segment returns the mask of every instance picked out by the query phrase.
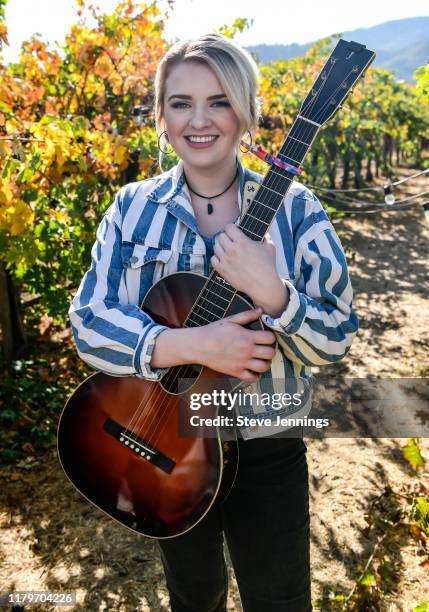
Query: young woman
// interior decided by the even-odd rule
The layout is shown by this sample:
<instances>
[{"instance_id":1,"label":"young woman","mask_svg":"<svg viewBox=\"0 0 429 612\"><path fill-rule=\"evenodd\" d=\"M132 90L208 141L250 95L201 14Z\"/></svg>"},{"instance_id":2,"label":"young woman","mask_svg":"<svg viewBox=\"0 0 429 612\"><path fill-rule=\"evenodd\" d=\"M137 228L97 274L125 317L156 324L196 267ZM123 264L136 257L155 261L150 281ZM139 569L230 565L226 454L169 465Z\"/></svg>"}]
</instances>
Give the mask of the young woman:
<instances>
[{"instance_id":1,"label":"young woman","mask_svg":"<svg viewBox=\"0 0 429 612\"><path fill-rule=\"evenodd\" d=\"M124 186L101 221L92 253L92 262L73 300L69 313L78 353L89 365L114 375L131 375L158 381L171 366L198 363L255 385L276 380L311 380L311 366L333 363L346 355L358 327L352 304L352 292L345 256L337 235L316 196L295 180L263 242L252 241L237 227L244 210L243 197L253 193L263 177L246 169L240 161L239 142L246 133L255 134L258 118L258 72L254 61L243 49L219 34L208 34L197 39L175 44L158 65L155 87L156 123L162 150L169 144L181 159L176 166L158 176ZM233 488L225 501L216 503L194 528L175 538L158 540L173 612L225 612L228 580L222 540L226 539L245 612L300 612L311 610L309 554L309 518L306 449L303 439L270 435L255 428L242 428L239 433L239 469ZM197 328L171 329L154 321L140 306L148 289L162 276L181 270L191 270L208 275L213 266L234 288L250 297L256 308ZM267 327L262 331L247 330L243 325L260 317ZM263 407L258 414L273 416L273 407ZM276 413L290 414L290 408Z\"/></svg>"}]
</instances>

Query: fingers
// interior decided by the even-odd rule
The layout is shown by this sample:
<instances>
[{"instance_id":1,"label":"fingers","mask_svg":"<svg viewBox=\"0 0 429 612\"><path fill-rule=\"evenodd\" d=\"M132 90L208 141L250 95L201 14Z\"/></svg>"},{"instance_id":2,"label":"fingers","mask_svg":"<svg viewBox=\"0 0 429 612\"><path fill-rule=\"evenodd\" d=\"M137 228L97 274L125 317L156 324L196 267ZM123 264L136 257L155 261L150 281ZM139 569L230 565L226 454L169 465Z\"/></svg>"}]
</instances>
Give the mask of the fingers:
<instances>
[{"instance_id":1,"label":"fingers","mask_svg":"<svg viewBox=\"0 0 429 612\"><path fill-rule=\"evenodd\" d=\"M255 372L259 372L261 373L266 371L270 369L271 365L271 360L267 360L257 359L252 358L247 361L246 364L247 369L248 369Z\"/></svg>"},{"instance_id":2,"label":"fingers","mask_svg":"<svg viewBox=\"0 0 429 612\"><path fill-rule=\"evenodd\" d=\"M250 310L243 311L239 313L225 317L225 319L238 324L242 325L257 319L262 313L262 308L258 307L258 308ZM263 333L271 333L269 332L260 332Z\"/></svg>"},{"instance_id":3,"label":"fingers","mask_svg":"<svg viewBox=\"0 0 429 612\"><path fill-rule=\"evenodd\" d=\"M214 247L214 254L211 259L211 264L214 269L218 271L220 271L220 263L222 259L222 262L225 258L225 252L218 239L216 239Z\"/></svg>"},{"instance_id":4,"label":"fingers","mask_svg":"<svg viewBox=\"0 0 429 612\"><path fill-rule=\"evenodd\" d=\"M274 358L276 351L274 347L275 346L261 345L255 345L253 352L253 357L256 358L266 360L271 360Z\"/></svg>"},{"instance_id":5,"label":"fingers","mask_svg":"<svg viewBox=\"0 0 429 612\"><path fill-rule=\"evenodd\" d=\"M230 223L225 226L224 232L220 235L220 237L225 235L233 241L235 241L239 240L243 238L247 238L247 236L240 230L238 226L232 223Z\"/></svg>"},{"instance_id":6,"label":"fingers","mask_svg":"<svg viewBox=\"0 0 429 612\"><path fill-rule=\"evenodd\" d=\"M254 372L251 371L246 369L242 371L238 377L242 380L248 382L254 382L258 380L259 380L260 376Z\"/></svg>"},{"instance_id":7,"label":"fingers","mask_svg":"<svg viewBox=\"0 0 429 612\"><path fill-rule=\"evenodd\" d=\"M214 247L214 252L216 256L220 259L224 258L225 256L225 251L220 241L216 241Z\"/></svg>"},{"instance_id":8,"label":"fingers","mask_svg":"<svg viewBox=\"0 0 429 612\"><path fill-rule=\"evenodd\" d=\"M277 340L273 332L266 330L245 330L252 334L252 341L256 344L272 344Z\"/></svg>"},{"instance_id":9,"label":"fingers","mask_svg":"<svg viewBox=\"0 0 429 612\"><path fill-rule=\"evenodd\" d=\"M217 256L213 255L210 261L211 264L214 269L217 270L220 263L220 261Z\"/></svg>"},{"instance_id":10,"label":"fingers","mask_svg":"<svg viewBox=\"0 0 429 612\"><path fill-rule=\"evenodd\" d=\"M222 252L225 252L225 249L228 249L233 243L233 242L229 236L224 232L220 233L222 234L218 234L215 240L214 249L216 252L216 247L221 248Z\"/></svg>"}]
</instances>

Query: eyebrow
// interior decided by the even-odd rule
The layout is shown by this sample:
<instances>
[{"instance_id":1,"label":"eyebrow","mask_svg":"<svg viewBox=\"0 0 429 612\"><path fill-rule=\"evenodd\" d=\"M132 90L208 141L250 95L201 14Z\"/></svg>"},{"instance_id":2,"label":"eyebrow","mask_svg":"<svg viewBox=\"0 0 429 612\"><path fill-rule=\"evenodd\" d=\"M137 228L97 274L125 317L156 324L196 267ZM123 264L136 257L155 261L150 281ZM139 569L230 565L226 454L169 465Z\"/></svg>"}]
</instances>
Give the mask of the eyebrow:
<instances>
[{"instance_id":1,"label":"eyebrow","mask_svg":"<svg viewBox=\"0 0 429 612\"><path fill-rule=\"evenodd\" d=\"M178 98L182 99L191 100L193 96L181 94L172 94L168 99L169 102L172 98ZM227 97L226 94L222 93L224 94L217 94L207 97L207 100L213 100L225 98Z\"/></svg>"}]
</instances>

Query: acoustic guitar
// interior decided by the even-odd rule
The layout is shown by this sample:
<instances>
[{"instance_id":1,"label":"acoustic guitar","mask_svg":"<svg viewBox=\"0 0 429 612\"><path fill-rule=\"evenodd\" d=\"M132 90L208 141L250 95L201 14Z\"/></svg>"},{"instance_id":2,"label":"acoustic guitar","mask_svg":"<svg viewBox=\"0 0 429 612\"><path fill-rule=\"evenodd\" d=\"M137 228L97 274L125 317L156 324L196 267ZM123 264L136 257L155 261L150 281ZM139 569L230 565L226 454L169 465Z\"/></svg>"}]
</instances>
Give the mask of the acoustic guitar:
<instances>
[{"instance_id":1,"label":"acoustic guitar","mask_svg":"<svg viewBox=\"0 0 429 612\"><path fill-rule=\"evenodd\" d=\"M59 421L57 439L59 460L66 475L82 495L109 516L138 533L157 538L173 537L188 531L205 516L216 499L225 497L233 484L238 464L238 454L236 438L225 440L220 431L213 437L180 435L178 424L179 409L184 411L191 393L211 393L217 381L227 381L225 375L199 365L170 367L159 382L148 381L132 376L113 376L98 371L85 379L68 398ZM299 167L320 129L337 111L375 57L374 53L361 44L340 39L307 95L276 159L284 164L272 163L241 220L239 227L251 239L261 241L278 211ZM250 308L251 304L214 270L208 277L190 272L179 272L160 279L147 293L140 307L156 321L172 328L202 326ZM249 325L253 329L263 329L262 321L258 320ZM240 381L230 381L231 391Z\"/></svg>"}]
</instances>

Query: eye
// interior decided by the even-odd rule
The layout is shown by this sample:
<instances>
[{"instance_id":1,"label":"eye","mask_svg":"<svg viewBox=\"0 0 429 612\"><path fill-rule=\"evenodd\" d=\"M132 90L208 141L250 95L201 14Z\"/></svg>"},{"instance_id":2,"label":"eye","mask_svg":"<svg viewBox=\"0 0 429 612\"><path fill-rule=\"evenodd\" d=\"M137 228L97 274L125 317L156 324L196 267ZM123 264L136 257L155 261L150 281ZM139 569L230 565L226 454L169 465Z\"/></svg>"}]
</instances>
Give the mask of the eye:
<instances>
[{"instance_id":1,"label":"eye","mask_svg":"<svg viewBox=\"0 0 429 612\"><path fill-rule=\"evenodd\" d=\"M185 102L175 102L171 104L172 109L173 108L178 109L189 107L189 104ZM222 101L219 101L213 102L211 106L229 107L230 103L226 100Z\"/></svg>"},{"instance_id":2,"label":"eye","mask_svg":"<svg viewBox=\"0 0 429 612\"><path fill-rule=\"evenodd\" d=\"M171 105L173 109L174 108L183 108L184 106L188 106L188 104L184 102L176 102Z\"/></svg>"}]
</instances>

